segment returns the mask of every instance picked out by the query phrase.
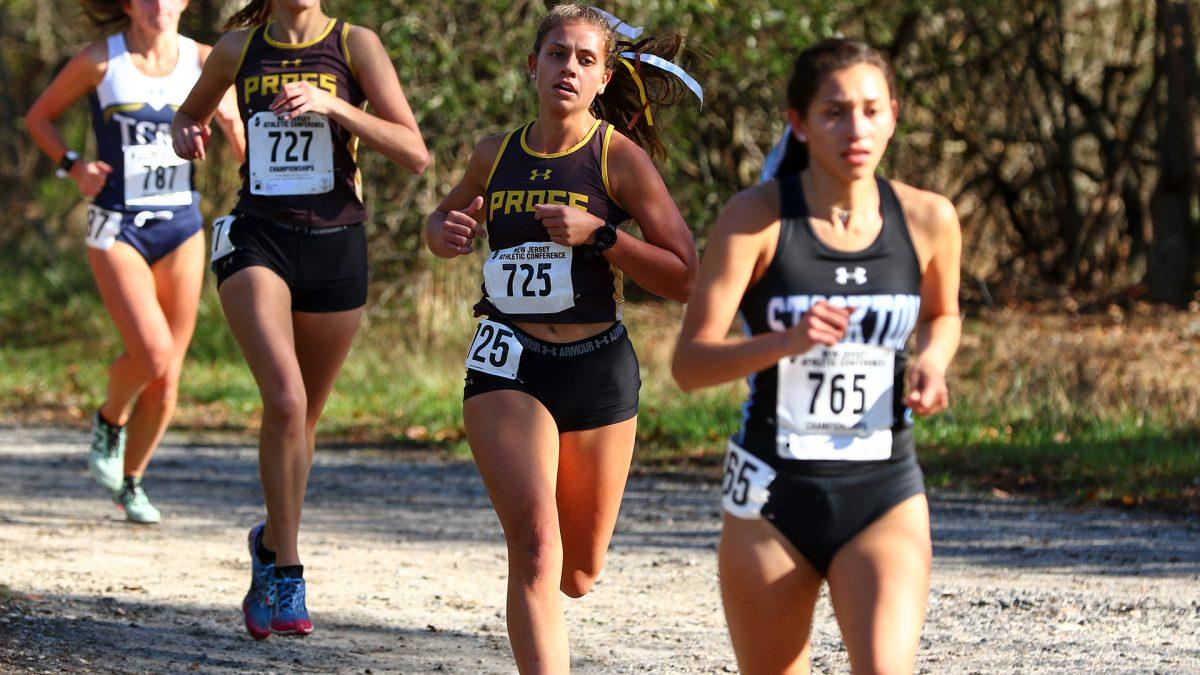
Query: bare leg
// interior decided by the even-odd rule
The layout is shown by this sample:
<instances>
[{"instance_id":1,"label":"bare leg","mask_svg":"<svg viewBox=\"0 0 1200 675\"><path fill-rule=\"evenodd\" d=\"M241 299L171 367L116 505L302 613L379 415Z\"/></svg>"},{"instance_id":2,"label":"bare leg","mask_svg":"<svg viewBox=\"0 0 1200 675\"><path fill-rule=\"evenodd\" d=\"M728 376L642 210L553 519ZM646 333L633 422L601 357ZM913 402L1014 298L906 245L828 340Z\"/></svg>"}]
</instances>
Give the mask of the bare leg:
<instances>
[{"instance_id":1,"label":"bare leg","mask_svg":"<svg viewBox=\"0 0 1200 675\"><path fill-rule=\"evenodd\" d=\"M277 536L265 542L276 547L278 566L299 565L296 537L299 506L303 499L303 489L297 492L296 487L305 485L308 469L308 454L305 426L307 402L302 373L295 351L290 291L284 281L267 268L249 267L236 273L221 284L219 290L225 315L259 388L263 404L263 412L259 443L259 467L270 526Z\"/></svg>"},{"instance_id":2,"label":"bare leg","mask_svg":"<svg viewBox=\"0 0 1200 675\"><path fill-rule=\"evenodd\" d=\"M722 600L733 646L741 672L748 675L806 674L810 667L810 635L813 612L823 579L777 529L765 520L746 520L725 514L719 549L719 571Z\"/></svg>"},{"instance_id":3,"label":"bare leg","mask_svg":"<svg viewBox=\"0 0 1200 675\"><path fill-rule=\"evenodd\" d=\"M166 374L172 362L175 348L171 329L156 296L156 279L140 254L128 244L117 242L111 249L104 251L89 248L87 254L101 298L109 315L121 335L124 350L110 366L106 400L100 412L108 422L122 427L128 420L134 400L150 382Z\"/></svg>"},{"instance_id":4,"label":"bare leg","mask_svg":"<svg viewBox=\"0 0 1200 675\"><path fill-rule=\"evenodd\" d=\"M557 427L545 408L531 396L517 391L498 391L474 396L464 402L464 420L473 455L505 534L509 559L507 618L509 638L520 673L559 674L569 672L568 642L559 597L563 555L555 493L558 471L559 443Z\"/></svg>"},{"instance_id":5,"label":"bare leg","mask_svg":"<svg viewBox=\"0 0 1200 675\"><path fill-rule=\"evenodd\" d=\"M563 567L561 590L570 597L581 597L588 592L601 572L615 526L632 458L637 422L636 418L595 429L561 434L557 483L557 503L563 549Z\"/></svg>"},{"instance_id":6,"label":"bare leg","mask_svg":"<svg viewBox=\"0 0 1200 675\"><path fill-rule=\"evenodd\" d=\"M924 619L930 582L931 547L928 505L924 495L916 495L894 507L839 550L832 561L828 576L832 603L848 650L851 666L855 673L911 673Z\"/></svg>"},{"instance_id":7,"label":"bare leg","mask_svg":"<svg viewBox=\"0 0 1200 675\"><path fill-rule=\"evenodd\" d=\"M194 236L155 264L151 269L157 290L158 306L167 323L172 339L172 354L166 372L148 383L138 396L128 421L124 475L141 476L145 471L167 428L175 410L178 386L186 353L194 331L204 272L204 236L198 231Z\"/></svg>"}]
</instances>

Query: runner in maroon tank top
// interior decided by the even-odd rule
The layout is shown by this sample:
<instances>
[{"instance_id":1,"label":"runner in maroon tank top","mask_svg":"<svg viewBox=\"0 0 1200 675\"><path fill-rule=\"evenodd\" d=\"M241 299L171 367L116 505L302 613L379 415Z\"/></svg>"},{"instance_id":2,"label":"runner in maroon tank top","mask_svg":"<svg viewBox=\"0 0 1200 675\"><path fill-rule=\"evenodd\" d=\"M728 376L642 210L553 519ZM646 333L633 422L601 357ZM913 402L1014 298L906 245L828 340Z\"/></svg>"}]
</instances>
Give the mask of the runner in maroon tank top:
<instances>
[{"instance_id":1,"label":"runner in maroon tank top","mask_svg":"<svg viewBox=\"0 0 1200 675\"><path fill-rule=\"evenodd\" d=\"M670 57L678 50L678 39L618 45L614 29L601 11L576 5L560 5L541 21L527 67L539 95L537 119L517 129L481 140L472 155L466 173L429 218L426 239L433 254L448 258L472 252L486 222L491 252L484 265L482 297L474 309L483 316L468 355L464 418L470 445L505 534L509 550L508 629L517 665L522 672L568 672L570 656L558 592L577 598L587 593L600 573L615 524L633 450L640 379L637 359L620 318L622 273L650 291L675 300L685 299L696 267L695 243L647 152L663 150L651 119L661 101L647 102L645 92L669 92L674 65L644 52ZM618 226L635 219L645 239L636 238ZM639 77L656 80L654 87L644 87Z\"/></svg>"},{"instance_id":2,"label":"runner in maroon tank top","mask_svg":"<svg viewBox=\"0 0 1200 675\"><path fill-rule=\"evenodd\" d=\"M254 0L234 15L200 78L175 118L172 140L180 157L204 159L207 125L221 93L233 83L248 142L248 157L242 168L243 184L234 213L214 223L212 258L224 312L260 389L264 407L260 439L260 474L266 501L267 521L250 529L252 584L242 603L245 625L256 640L272 634L305 635L311 631L297 541L306 484L314 450L316 426L360 321L366 299L367 270L364 208L356 159L358 139L414 173L422 172L429 158L391 62L374 32L325 16L318 0ZM362 109L368 101L376 113Z\"/></svg>"}]
</instances>

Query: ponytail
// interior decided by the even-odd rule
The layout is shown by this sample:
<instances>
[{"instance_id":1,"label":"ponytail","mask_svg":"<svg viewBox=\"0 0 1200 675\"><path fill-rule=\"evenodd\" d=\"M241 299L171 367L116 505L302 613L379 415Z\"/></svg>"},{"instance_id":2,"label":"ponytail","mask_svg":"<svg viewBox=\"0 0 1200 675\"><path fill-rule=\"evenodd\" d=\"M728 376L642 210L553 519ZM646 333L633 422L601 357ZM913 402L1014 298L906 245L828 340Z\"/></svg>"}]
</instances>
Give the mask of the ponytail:
<instances>
[{"instance_id":1,"label":"ponytail","mask_svg":"<svg viewBox=\"0 0 1200 675\"><path fill-rule=\"evenodd\" d=\"M265 24L272 12L272 0L251 0L246 6L229 18L223 28L224 32L240 28L245 28Z\"/></svg>"}]
</instances>

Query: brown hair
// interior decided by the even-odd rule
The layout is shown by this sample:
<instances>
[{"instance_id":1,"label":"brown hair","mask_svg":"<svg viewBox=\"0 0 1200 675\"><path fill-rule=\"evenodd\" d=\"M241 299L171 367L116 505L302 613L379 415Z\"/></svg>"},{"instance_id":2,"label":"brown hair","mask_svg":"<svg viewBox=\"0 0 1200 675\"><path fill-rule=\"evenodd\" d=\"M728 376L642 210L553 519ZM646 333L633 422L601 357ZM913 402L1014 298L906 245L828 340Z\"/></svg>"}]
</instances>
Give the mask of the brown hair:
<instances>
[{"instance_id":1,"label":"brown hair","mask_svg":"<svg viewBox=\"0 0 1200 675\"><path fill-rule=\"evenodd\" d=\"M228 19L223 28L224 31L255 26L266 23L272 12L272 0L252 0Z\"/></svg>"},{"instance_id":2,"label":"brown hair","mask_svg":"<svg viewBox=\"0 0 1200 675\"><path fill-rule=\"evenodd\" d=\"M894 71L890 63L882 53L863 42L838 38L829 38L821 41L803 50L796 59L787 86L787 106L805 115L820 85L829 74L857 64L868 64L878 67L883 73L892 99L896 99L896 88ZM775 176L803 171L809 163L807 146L790 134L787 146Z\"/></svg>"},{"instance_id":3,"label":"brown hair","mask_svg":"<svg viewBox=\"0 0 1200 675\"><path fill-rule=\"evenodd\" d=\"M80 0L84 12L93 25L103 29L116 28L125 29L130 23L130 19L124 8L122 0Z\"/></svg>"},{"instance_id":4,"label":"brown hair","mask_svg":"<svg viewBox=\"0 0 1200 675\"><path fill-rule=\"evenodd\" d=\"M676 34L663 38L647 37L635 43L620 40L604 16L591 7L572 4L554 6L540 21L533 45L533 54L539 54L546 35L558 26L584 24L595 28L601 33L606 54L606 68L613 72L603 94L598 94L591 108L597 117L613 124L652 156L659 157L665 154L665 147L658 133L658 127L648 124L645 112L648 106L652 114L675 104L682 97L684 86L674 76L656 67L647 66L637 59L626 59L640 76L645 92L647 103L643 104L638 85L628 68L618 62L621 52L629 51L639 54L650 54L670 60L680 51L682 37Z\"/></svg>"}]
</instances>

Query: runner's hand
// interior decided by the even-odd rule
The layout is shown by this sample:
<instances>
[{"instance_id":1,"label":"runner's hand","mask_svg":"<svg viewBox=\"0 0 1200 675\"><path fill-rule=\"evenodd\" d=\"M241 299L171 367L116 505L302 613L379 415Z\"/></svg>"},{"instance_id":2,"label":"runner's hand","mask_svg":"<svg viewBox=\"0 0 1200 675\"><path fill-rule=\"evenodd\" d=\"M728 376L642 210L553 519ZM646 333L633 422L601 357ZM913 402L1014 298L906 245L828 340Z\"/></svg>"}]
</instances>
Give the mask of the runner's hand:
<instances>
[{"instance_id":1,"label":"runner's hand","mask_svg":"<svg viewBox=\"0 0 1200 675\"><path fill-rule=\"evenodd\" d=\"M113 171L112 167L106 163L101 161L85 162L79 161L71 168L70 175L76 183L81 193L87 197L94 197L103 189L108 177Z\"/></svg>"},{"instance_id":2,"label":"runner's hand","mask_svg":"<svg viewBox=\"0 0 1200 675\"><path fill-rule=\"evenodd\" d=\"M844 337L849 324L851 309L836 307L823 300L817 303L801 317L799 324L788 331L791 345L790 353L797 354L805 353L816 345L834 346Z\"/></svg>"},{"instance_id":3,"label":"runner's hand","mask_svg":"<svg viewBox=\"0 0 1200 675\"><path fill-rule=\"evenodd\" d=\"M917 415L927 416L940 412L948 406L948 391L944 371L926 365L919 361L909 369L908 382L909 392L905 400L906 405Z\"/></svg>"},{"instance_id":4,"label":"runner's hand","mask_svg":"<svg viewBox=\"0 0 1200 675\"><path fill-rule=\"evenodd\" d=\"M604 225L604 221L583 210L571 206L555 204L536 204L534 217L546 228L552 242L565 246L576 246L594 242L594 232Z\"/></svg>"},{"instance_id":5,"label":"runner's hand","mask_svg":"<svg viewBox=\"0 0 1200 675\"><path fill-rule=\"evenodd\" d=\"M453 210L448 212L441 226L441 243L444 250L455 255L462 255L471 253L474 249L472 242L476 238L486 238L487 234L483 225L478 222L484 200L483 196L477 196L464 211Z\"/></svg>"},{"instance_id":6,"label":"runner's hand","mask_svg":"<svg viewBox=\"0 0 1200 675\"><path fill-rule=\"evenodd\" d=\"M182 124L178 126L172 125L172 145L177 156L187 160L202 160L206 158L205 147L211 135L211 131L208 126L193 122L189 124Z\"/></svg>"},{"instance_id":7,"label":"runner's hand","mask_svg":"<svg viewBox=\"0 0 1200 675\"><path fill-rule=\"evenodd\" d=\"M283 85L269 107L278 116L285 120L290 120L296 117L310 112L322 115L327 117L340 99L306 81L296 81Z\"/></svg>"}]
</instances>

